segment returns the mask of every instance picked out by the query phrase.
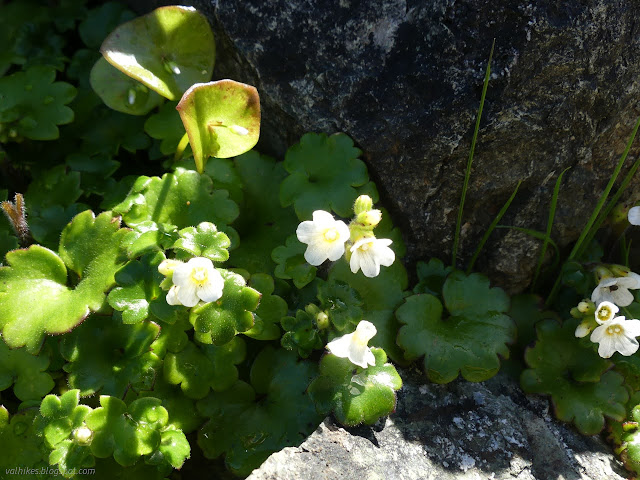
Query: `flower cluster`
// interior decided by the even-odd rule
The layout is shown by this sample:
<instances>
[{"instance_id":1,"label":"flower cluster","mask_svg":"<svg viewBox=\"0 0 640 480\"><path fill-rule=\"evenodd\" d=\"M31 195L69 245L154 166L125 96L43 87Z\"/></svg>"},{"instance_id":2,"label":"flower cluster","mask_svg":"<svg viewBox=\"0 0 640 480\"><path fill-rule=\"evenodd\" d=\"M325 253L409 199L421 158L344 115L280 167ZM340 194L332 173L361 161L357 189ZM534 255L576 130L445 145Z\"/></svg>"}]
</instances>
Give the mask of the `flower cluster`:
<instances>
[{"instance_id":1,"label":"flower cluster","mask_svg":"<svg viewBox=\"0 0 640 480\"><path fill-rule=\"evenodd\" d=\"M623 316L616 316L620 307L629 306L633 301L635 296L628 290L640 288L640 275L618 266L613 266L609 269L602 268L604 274L591 294L591 301L584 300L571 312L575 316L585 316L585 318L576 329L575 336L580 338L587 336L591 331L590 340L598 345L598 354L603 358L610 358L616 351L625 356L629 356L635 353L639 347L636 337L640 336L640 320L632 319L627 319ZM612 276L613 271L621 276Z\"/></svg>"},{"instance_id":2,"label":"flower cluster","mask_svg":"<svg viewBox=\"0 0 640 480\"><path fill-rule=\"evenodd\" d=\"M165 260L158 267L159 272L172 279L173 283L166 296L167 303L171 305L182 305L188 307L194 307L200 302L212 302L221 298L224 286L224 280L219 272L215 269L211 260L203 257L195 257L185 263L177 260Z\"/></svg>"},{"instance_id":3,"label":"flower cluster","mask_svg":"<svg viewBox=\"0 0 640 480\"><path fill-rule=\"evenodd\" d=\"M395 260L395 253L389 246L393 242L388 239L377 239L373 233L373 229L377 226L381 219L381 212L372 208L372 201L370 197L363 195L357 199L354 207L355 217L348 227L342 220L337 220L328 212L321 210L313 211L312 221L303 221L296 230L296 234L299 241L308 245L304 255L305 260L311 265L318 266L327 260L335 261L345 255L350 265L352 272L357 273L360 269L366 277L376 277L380 272L380 266L391 266Z\"/></svg>"}]
</instances>

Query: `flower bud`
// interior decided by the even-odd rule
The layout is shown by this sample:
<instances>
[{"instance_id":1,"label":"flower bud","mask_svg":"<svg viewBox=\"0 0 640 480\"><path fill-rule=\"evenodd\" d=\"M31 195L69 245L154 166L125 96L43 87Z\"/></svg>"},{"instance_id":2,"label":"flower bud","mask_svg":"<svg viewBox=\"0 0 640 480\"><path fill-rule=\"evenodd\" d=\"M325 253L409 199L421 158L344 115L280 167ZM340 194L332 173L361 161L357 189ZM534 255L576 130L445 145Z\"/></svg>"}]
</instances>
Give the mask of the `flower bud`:
<instances>
[{"instance_id":1,"label":"flower bud","mask_svg":"<svg viewBox=\"0 0 640 480\"><path fill-rule=\"evenodd\" d=\"M373 205L373 200L367 195L360 195L356 200L354 206L354 213L357 215L368 211L372 209Z\"/></svg>"},{"instance_id":2,"label":"flower bud","mask_svg":"<svg viewBox=\"0 0 640 480\"><path fill-rule=\"evenodd\" d=\"M175 268L179 265L183 263L183 262L177 260L171 259L165 259L158 267L158 272L165 276L169 276L172 275Z\"/></svg>"},{"instance_id":3,"label":"flower bud","mask_svg":"<svg viewBox=\"0 0 640 480\"><path fill-rule=\"evenodd\" d=\"M382 216L381 210L374 209L369 211L361 213L357 217L357 221L363 225L368 227L375 228L381 220Z\"/></svg>"},{"instance_id":4,"label":"flower bud","mask_svg":"<svg viewBox=\"0 0 640 480\"><path fill-rule=\"evenodd\" d=\"M233 132L238 135L244 136L248 135L249 131L247 128L237 125L233 125L228 128Z\"/></svg>"},{"instance_id":5,"label":"flower bud","mask_svg":"<svg viewBox=\"0 0 640 480\"><path fill-rule=\"evenodd\" d=\"M328 328L330 324L328 315L325 312L321 312L316 315L316 323L319 329L322 330Z\"/></svg>"},{"instance_id":6,"label":"flower bud","mask_svg":"<svg viewBox=\"0 0 640 480\"><path fill-rule=\"evenodd\" d=\"M593 314L595 311L595 305L592 301L584 299L586 300L580 301L577 307L580 313L585 314Z\"/></svg>"},{"instance_id":7,"label":"flower bud","mask_svg":"<svg viewBox=\"0 0 640 480\"><path fill-rule=\"evenodd\" d=\"M630 269L624 266L615 264L610 264L612 265L608 265L608 267L612 274L617 277L622 277L627 276L631 273Z\"/></svg>"},{"instance_id":8,"label":"flower bud","mask_svg":"<svg viewBox=\"0 0 640 480\"><path fill-rule=\"evenodd\" d=\"M93 437L93 431L85 426L77 428L73 431L73 439L75 443L81 445L85 446L90 445Z\"/></svg>"},{"instance_id":9,"label":"flower bud","mask_svg":"<svg viewBox=\"0 0 640 480\"><path fill-rule=\"evenodd\" d=\"M610 270L603 265L600 265L594 269L594 271L596 278L596 283L600 283L602 279L615 276Z\"/></svg>"}]
</instances>

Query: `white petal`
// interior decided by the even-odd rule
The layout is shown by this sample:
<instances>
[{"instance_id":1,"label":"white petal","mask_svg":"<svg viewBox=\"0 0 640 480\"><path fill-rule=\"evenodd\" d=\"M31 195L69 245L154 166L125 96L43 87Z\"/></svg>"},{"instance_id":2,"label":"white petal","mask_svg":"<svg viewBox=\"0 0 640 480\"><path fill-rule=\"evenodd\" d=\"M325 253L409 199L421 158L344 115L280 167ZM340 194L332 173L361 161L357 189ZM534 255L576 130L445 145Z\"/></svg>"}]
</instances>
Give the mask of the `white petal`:
<instances>
[{"instance_id":1,"label":"white petal","mask_svg":"<svg viewBox=\"0 0 640 480\"><path fill-rule=\"evenodd\" d=\"M309 245L306 250L304 256L305 260L311 265L318 266L324 262L329 256L329 251L331 247L331 244L324 242L317 242Z\"/></svg>"},{"instance_id":2,"label":"white petal","mask_svg":"<svg viewBox=\"0 0 640 480\"><path fill-rule=\"evenodd\" d=\"M347 334L333 340L326 345L326 347L329 351L329 352L338 357L345 358L349 357L350 351L350 347L352 340L353 334Z\"/></svg>"},{"instance_id":3,"label":"white petal","mask_svg":"<svg viewBox=\"0 0 640 480\"><path fill-rule=\"evenodd\" d=\"M179 289L178 285L173 285L168 292L166 296L166 300L169 305L181 305L180 301L178 300L177 293Z\"/></svg>"},{"instance_id":4,"label":"white petal","mask_svg":"<svg viewBox=\"0 0 640 480\"><path fill-rule=\"evenodd\" d=\"M326 226L330 227L336 222L333 216L329 213L325 211L321 210L317 210L312 213L313 222L317 224L322 226Z\"/></svg>"},{"instance_id":5,"label":"white petal","mask_svg":"<svg viewBox=\"0 0 640 480\"><path fill-rule=\"evenodd\" d=\"M377 242L374 250L377 262L381 265L386 266L391 266L395 260L395 254L393 250L387 246L383 245ZM381 242L385 240L384 238ZM388 241L391 243L391 240Z\"/></svg>"},{"instance_id":6,"label":"white petal","mask_svg":"<svg viewBox=\"0 0 640 480\"><path fill-rule=\"evenodd\" d=\"M634 299L633 293L632 295L627 288L621 286L616 290L609 293L613 299L613 303L617 305L622 307L630 305Z\"/></svg>"},{"instance_id":7,"label":"white petal","mask_svg":"<svg viewBox=\"0 0 640 480\"><path fill-rule=\"evenodd\" d=\"M321 231L319 227L314 222L310 221L304 221L298 225L296 232L297 237L300 242L308 244L317 240L318 236L321 235Z\"/></svg>"},{"instance_id":8,"label":"white petal","mask_svg":"<svg viewBox=\"0 0 640 480\"><path fill-rule=\"evenodd\" d=\"M348 357L350 361L354 364L363 368L367 368L368 364L367 359L367 353L372 354L369 348L365 345L351 343ZM374 360L374 366L375 364L375 358Z\"/></svg>"},{"instance_id":9,"label":"white petal","mask_svg":"<svg viewBox=\"0 0 640 480\"><path fill-rule=\"evenodd\" d=\"M370 322L365 320L361 320L358 324L356 328L357 335L358 337L358 341L362 341L366 344L370 340L377 334L377 330L374 324Z\"/></svg>"},{"instance_id":10,"label":"white petal","mask_svg":"<svg viewBox=\"0 0 640 480\"><path fill-rule=\"evenodd\" d=\"M373 353L369 347L365 355L365 359L366 363L372 366L375 366L375 357Z\"/></svg>"},{"instance_id":11,"label":"white petal","mask_svg":"<svg viewBox=\"0 0 640 480\"><path fill-rule=\"evenodd\" d=\"M625 335L629 337L635 337L640 336L640 320L631 319L625 321L624 326Z\"/></svg>"},{"instance_id":12,"label":"white petal","mask_svg":"<svg viewBox=\"0 0 640 480\"><path fill-rule=\"evenodd\" d=\"M192 267L185 263L175 266L172 279L174 284L182 287L190 283L192 283L191 279Z\"/></svg>"},{"instance_id":13,"label":"white petal","mask_svg":"<svg viewBox=\"0 0 640 480\"><path fill-rule=\"evenodd\" d=\"M177 297L181 304L187 307L193 307L199 303L199 298L197 295L197 287L195 283L190 281L181 285L177 293Z\"/></svg>"},{"instance_id":14,"label":"white petal","mask_svg":"<svg viewBox=\"0 0 640 480\"><path fill-rule=\"evenodd\" d=\"M629 272L628 277L629 278L633 278L631 279L635 280L635 284L632 286L627 287L631 289L636 289L640 288L640 275L634 272Z\"/></svg>"},{"instance_id":15,"label":"white petal","mask_svg":"<svg viewBox=\"0 0 640 480\"><path fill-rule=\"evenodd\" d=\"M327 252L327 256L328 260L332 261L336 261L344 255L345 250L344 241L336 240L328 245Z\"/></svg>"},{"instance_id":16,"label":"white petal","mask_svg":"<svg viewBox=\"0 0 640 480\"><path fill-rule=\"evenodd\" d=\"M362 271L365 276L371 278L375 277L379 274L380 270L380 265L376 261L372 251L368 250L361 253L360 258L360 267Z\"/></svg>"},{"instance_id":17,"label":"white petal","mask_svg":"<svg viewBox=\"0 0 640 480\"><path fill-rule=\"evenodd\" d=\"M599 343L607 336L606 331L608 325L602 325L595 328L590 337L590 341L595 343Z\"/></svg>"},{"instance_id":18,"label":"white petal","mask_svg":"<svg viewBox=\"0 0 640 480\"><path fill-rule=\"evenodd\" d=\"M348 227L344 222L339 220L335 222L334 228L336 228L338 232L339 236L339 241L343 243L350 239L350 231Z\"/></svg>"},{"instance_id":19,"label":"white petal","mask_svg":"<svg viewBox=\"0 0 640 480\"><path fill-rule=\"evenodd\" d=\"M621 277L616 277L616 285L625 289L635 289L637 284L638 284L638 280L635 276L627 275L629 276Z\"/></svg>"},{"instance_id":20,"label":"white petal","mask_svg":"<svg viewBox=\"0 0 640 480\"><path fill-rule=\"evenodd\" d=\"M628 220L630 224L635 225L640 225L640 206L635 206L630 209L628 213Z\"/></svg>"},{"instance_id":21,"label":"white petal","mask_svg":"<svg viewBox=\"0 0 640 480\"><path fill-rule=\"evenodd\" d=\"M618 336L615 343L616 349L618 352L625 356L629 356L633 354L638 350L639 346L638 342L634 339L629 339L623 336Z\"/></svg>"},{"instance_id":22,"label":"white petal","mask_svg":"<svg viewBox=\"0 0 640 480\"><path fill-rule=\"evenodd\" d=\"M213 263L209 258L203 257L194 257L187 262L187 266L188 264L192 270L196 268L203 268L207 270L207 274L214 270Z\"/></svg>"},{"instance_id":23,"label":"white petal","mask_svg":"<svg viewBox=\"0 0 640 480\"><path fill-rule=\"evenodd\" d=\"M605 336L599 343L598 354L603 358L610 358L616 350L613 339L609 336Z\"/></svg>"},{"instance_id":24,"label":"white petal","mask_svg":"<svg viewBox=\"0 0 640 480\"><path fill-rule=\"evenodd\" d=\"M205 302L212 302L218 300L222 296L224 285L224 280L218 271L214 269L212 273L209 274L208 279L209 281L197 290L197 294L200 299Z\"/></svg>"}]
</instances>

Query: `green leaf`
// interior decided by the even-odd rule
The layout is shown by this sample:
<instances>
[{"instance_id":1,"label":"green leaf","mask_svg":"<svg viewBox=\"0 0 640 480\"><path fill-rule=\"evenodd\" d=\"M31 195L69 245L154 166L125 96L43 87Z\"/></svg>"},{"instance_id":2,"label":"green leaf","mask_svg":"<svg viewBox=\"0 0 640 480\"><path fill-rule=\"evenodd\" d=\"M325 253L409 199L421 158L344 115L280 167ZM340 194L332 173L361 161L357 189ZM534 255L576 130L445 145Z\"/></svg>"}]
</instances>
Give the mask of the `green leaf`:
<instances>
[{"instance_id":1,"label":"green leaf","mask_svg":"<svg viewBox=\"0 0 640 480\"><path fill-rule=\"evenodd\" d=\"M281 335L281 331L279 327L280 320L287 314L288 310L287 302L279 296L273 294L275 288L275 284L273 278L266 274L258 273L251 276L249 280L249 286L260 292L261 296L260 304L255 312L254 319L254 326L243 334L258 340L274 340L279 339Z\"/></svg>"},{"instance_id":2,"label":"green leaf","mask_svg":"<svg viewBox=\"0 0 640 480\"><path fill-rule=\"evenodd\" d=\"M180 469L184 463L190 456L190 445L184 433L180 430L167 429L161 433L161 442L158 449L164 460L176 469Z\"/></svg>"},{"instance_id":3,"label":"green leaf","mask_svg":"<svg viewBox=\"0 0 640 480\"><path fill-rule=\"evenodd\" d=\"M48 352L42 352L37 356L32 355L23 348L10 350L5 343L0 340L0 390L4 390L14 384L14 393L20 401L39 400L47 394L54 386L54 381L47 371L50 361Z\"/></svg>"},{"instance_id":4,"label":"green leaf","mask_svg":"<svg viewBox=\"0 0 640 480\"><path fill-rule=\"evenodd\" d=\"M252 387L242 382L223 392L212 394L198 402L198 410L210 419L198 433L198 443L207 458L214 458L226 453L225 462L228 468L237 475L246 476L272 453L290 445L298 445L315 429L322 419L306 392L307 387L318 371L314 362L299 361L295 354L266 347L255 359L251 373ZM254 402L256 393L262 397L259 402Z\"/></svg>"},{"instance_id":5,"label":"green leaf","mask_svg":"<svg viewBox=\"0 0 640 480\"><path fill-rule=\"evenodd\" d=\"M232 252L230 263L235 266L249 271L272 274L276 265L271 257L272 250L285 242L288 236L295 232L298 222L293 208L281 208L277 186L287 175L281 163L267 156L251 151L235 159L235 170L243 187L244 196L240 216L234 224L242 240L239 247ZM216 160L210 160L207 164L207 171L211 168ZM231 191L230 187L222 186Z\"/></svg>"},{"instance_id":6,"label":"green leaf","mask_svg":"<svg viewBox=\"0 0 640 480\"><path fill-rule=\"evenodd\" d=\"M238 216L239 210L237 204L228 198L228 192L224 190L214 190L211 178L206 175L201 175L196 172L178 168L174 174L166 174L161 178L140 176L132 188L128 197L113 209L116 213L122 214L124 222L131 227L146 221L176 225L180 229L196 225L205 222L212 222L220 229L229 224Z\"/></svg>"},{"instance_id":7,"label":"green leaf","mask_svg":"<svg viewBox=\"0 0 640 480\"><path fill-rule=\"evenodd\" d=\"M454 270L450 265L445 267L442 261L436 258L431 258L428 263L420 261L417 264L417 268L418 282L412 291L417 294L422 293L426 293L437 296L441 296L444 283L449 274Z\"/></svg>"},{"instance_id":8,"label":"green leaf","mask_svg":"<svg viewBox=\"0 0 640 480\"><path fill-rule=\"evenodd\" d=\"M185 130L178 112L176 108L177 103L173 102L166 102L159 108L158 112L148 117L145 123L144 128L145 132L152 138L161 140L160 150L162 154L167 155L175 153L178 145L185 133Z\"/></svg>"},{"instance_id":9,"label":"green leaf","mask_svg":"<svg viewBox=\"0 0 640 480\"><path fill-rule=\"evenodd\" d=\"M368 183L367 167L359 158L361 151L353 146L353 141L343 133L330 136L308 133L303 136L298 144L294 145L287 151L283 167L291 174L282 183L280 189L280 200L283 206L293 205L300 221L310 219L314 210L335 211L340 217L351 218L353 205L360 192L355 188Z\"/></svg>"},{"instance_id":10,"label":"green leaf","mask_svg":"<svg viewBox=\"0 0 640 480\"><path fill-rule=\"evenodd\" d=\"M74 429L82 425L91 408L85 405L79 405L79 390L70 390L59 397L55 395L47 395L40 404L40 417L36 419L36 427L42 432L46 442L52 448L70 436Z\"/></svg>"},{"instance_id":11,"label":"green leaf","mask_svg":"<svg viewBox=\"0 0 640 480\"><path fill-rule=\"evenodd\" d=\"M36 245L24 250L17 250L7 254L8 266L0 267L0 310L6 313L0 320L4 340L12 348L26 346L29 353L37 353L46 334L60 334L68 331L81 322L90 312L99 310L104 305L105 293L114 283L114 273L121 265L120 254L122 238L126 231L119 228L119 220L106 212L94 219L92 212L88 211L76 216L63 232L60 245L60 257L50 250ZM67 287L67 267L77 275L79 282L74 290Z\"/></svg>"},{"instance_id":12,"label":"green leaf","mask_svg":"<svg viewBox=\"0 0 640 480\"><path fill-rule=\"evenodd\" d=\"M32 236L35 241L48 248L55 249L59 244L61 233L67 225L75 216L89 208L87 205L76 203L64 208L59 205L55 205L32 213L28 218L29 225Z\"/></svg>"},{"instance_id":13,"label":"green leaf","mask_svg":"<svg viewBox=\"0 0 640 480\"><path fill-rule=\"evenodd\" d=\"M166 295L159 285L164 278L158 271L158 266L165 258L163 254L159 253L146 255L138 261L131 261L115 273L115 281L119 286L113 289L109 294L107 300L110 306L118 311L123 312L122 317L123 323L128 324L138 323L149 317L152 304L157 303L164 308Z\"/></svg>"},{"instance_id":14,"label":"green leaf","mask_svg":"<svg viewBox=\"0 0 640 480\"><path fill-rule=\"evenodd\" d=\"M629 397L623 385L623 377L618 373L608 370L612 363L599 357L593 349L582 347L574 335L579 319L572 319L564 322L561 327L555 320L545 320L537 324L538 340L533 348L526 350L525 358L530 369L524 370L519 380L524 392L550 395L557 419L574 423L580 432L586 435L593 435L599 433L605 425L604 416L621 421L625 415L624 405Z\"/></svg>"},{"instance_id":15,"label":"green leaf","mask_svg":"<svg viewBox=\"0 0 640 480\"><path fill-rule=\"evenodd\" d=\"M467 381L483 381L495 375L500 369L499 357L508 358L509 352L506 344L514 342L516 333L514 322L505 314L509 307L509 298L500 288L489 288L489 279L479 274L466 275L459 271L454 271L447 279L443 287L443 295L448 315L444 315L443 305L437 297L429 294L411 295L397 311L397 319L405 325L399 330L397 343L403 349L407 360L414 360L424 356L424 370L430 380L437 383L448 383L455 379L460 372Z\"/></svg>"},{"instance_id":16,"label":"green leaf","mask_svg":"<svg viewBox=\"0 0 640 480\"><path fill-rule=\"evenodd\" d=\"M179 237L176 225L173 225L164 223L158 224L152 221L144 221L135 225L132 230L127 236L126 241L128 258L135 258L147 253L162 251L170 248Z\"/></svg>"},{"instance_id":17,"label":"green leaf","mask_svg":"<svg viewBox=\"0 0 640 480\"><path fill-rule=\"evenodd\" d=\"M74 153L66 157L65 164L75 172L79 172L81 179L81 187L85 195L92 193L103 195L115 185L115 181L111 177L119 167L121 163L104 154L100 154L92 156L82 154Z\"/></svg>"},{"instance_id":18,"label":"green leaf","mask_svg":"<svg viewBox=\"0 0 640 480\"><path fill-rule=\"evenodd\" d=\"M208 157L227 158L239 155L248 151L257 143L260 132L260 103L258 93L255 87L230 80L221 80L213 82L193 85L184 95L176 107L187 132L197 169L201 174L204 170L204 165Z\"/></svg>"},{"instance_id":19,"label":"green leaf","mask_svg":"<svg viewBox=\"0 0 640 480\"><path fill-rule=\"evenodd\" d=\"M228 249L230 245L229 237L226 234L219 232L214 224L209 222L202 222L196 227L188 227L179 231L180 238L171 247L179 252L183 252L187 254L186 259L193 257L204 257L208 258L214 262L223 262L229 259Z\"/></svg>"},{"instance_id":20,"label":"green leaf","mask_svg":"<svg viewBox=\"0 0 640 480\"><path fill-rule=\"evenodd\" d=\"M136 400L128 406L118 398L106 396L100 396L100 406L88 414L86 420L87 427L94 431L94 436L91 446L91 451L96 457L103 458L113 455L114 459L121 465L126 466L133 465L141 456L150 454L160 447L162 436L162 432L168 421L168 413L159 399L149 397Z\"/></svg>"},{"instance_id":21,"label":"green leaf","mask_svg":"<svg viewBox=\"0 0 640 480\"><path fill-rule=\"evenodd\" d=\"M243 277L235 273L222 269L218 269L225 282L222 297L215 302L205 303L192 308L189 320L194 327L196 334L196 339L203 343L213 344L217 346L223 345L230 341L236 334L250 330L254 326L253 311L257 308L260 301L260 292L247 286Z\"/></svg>"},{"instance_id":22,"label":"green leaf","mask_svg":"<svg viewBox=\"0 0 640 480\"><path fill-rule=\"evenodd\" d=\"M64 207L68 207L78 200L82 193L80 186L81 177L79 172L71 172L63 165L59 165L43 172L34 179L30 184L25 195L25 199L30 215L39 215L42 210L55 206Z\"/></svg>"},{"instance_id":23,"label":"green leaf","mask_svg":"<svg viewBox=\"0 0 640 480\"><path fill-rule=\"evenodd\" d=\"M170 100L177 100L190 87L194 84L208 81L211 77L215 56L215 45L212 32L207 19L193 8L178 6L160 7L150 13L119 26L102 43L101 52L108 61L123 72Z\"/></svg>"},{"instance_id":24,"label":"green leaf","mask_svg":"<svg viewBox=\"0 0 640 480\"><path fill-rule=\"evenodd\" d=\"M122 4L118 2L107 2L97 7L92 9L87 13L86 18L78 25L78 32L80 37L87 47L94 49L98 49L108 34L116 27L121 24L134 18L135 14L129 10Z\"/></svg>"},{"instance_id":25,"label":"green leaf","mask_svg":"<svg viewBox=\"0 0 640 480\"><path fill-rule=\"evenodd\" d=\"M283 279L292 279L295 285L298 289L302 288L314 280L316 274L317 268L307 263L303 256L307 246L300 242L295 234L287 237L285 246L280 246L274 249L271 256L273 260L277 265L275 269L275 277Z\"/></svg>"},{"instance_id":26,"label":"green leaf","mask_svg":"<svg viewBox=\"0 0 640 480\"><path fill-rule=\"evenodd\" d=\"M348 426L354 426L362 423L371 424L375 423L378 419L395 411L396 399L395 391L401 389L402 381L395 368L390 363L386 363L387 359L386 355L382 349L371 348L376 360L375 366L370 366L366 368L357 367L346 358L340 358L330 354L324 355L320 363L320 376L315 379L309 387L309 394L321 414L328 414L332 410L341 424Z\"/></svg>"},{"instance_id":27,"label":"green leaf","mask_svg":"<svg viewBox=\"0 0 640 480\"><path fill-rule=\"evenodd\" d=\"M186 309L183 308L177 312L174 322L170 324L163 324L158 338L152 343L151 348L155 354L162 358L166 355L167 352L177 353L187 346L189 339L185 331L191 330L192 326L189 321Z\"/></svg>"},{"instance_id":28,"label":"green leaf","mask_svg":"<svg viewBox=\"0 0 640 480\"><path fill-rule=\"evenodd\" d=\"M285 332L281 340L281 345L288 350L295 350L298 355L303 358L309 357L313 350L318 350L323 348L324 344L317 327L314 316L303 310L298 310L295 317L286 317L282 318L281 323Z\"/></svg>"},{"instance_id":29,"label":"green leaf","mask_svg":"<svg viewBox=\"0 0 640 480\"><path fill-rule=\"evenodd\" d=\"M355 327L363 317L362 301L357 291L350 287L347 283L333 279L318 287L318 299L320 300L321 308L328 316L330 321L338 332L343 332L349 327Z\"/></svg>"},{"instance_id":30,"label":"green leaf","mask_svg":"<svg viewBox=\"0 0 640 480\"><path fill-rule=\"evenodd\" d=\"M356 291L361 299L363 311L362 319L368 320L376 326L377 333L370 342L370 345L382 348L396 364L407 365L402 351L396 343L396 336L400 327L393 312L402 303L408 283L407 273L401 262L397 261L389 267L383 268L378 276L373 278L367 278L360 272L353 274L346 261L339 261L334 263L329 272L328 282L342 282L347 284ZM399 245L393 244L391 247L395 248Z\"/></svg>"},{"instance_id":31,"label":"green leaf","mask_svg":"<svg viewBox=\"0 0 640 480\"><path fill-rule=\"evenodd\" d=\"M143 397L154 397L162 400L162 406L169 412L169 427L177 428L181 430L185 433L191 433L201 427L205 419L201 416L196 408L195 401L185 395L180 387L175 385L170 384L164 380L163 376L159 375L156 379L152 390L136 392L130 389L125 400L128 404L132 400Z\"/></svg>"},{"instance_id":32,"label":"green leaf","mask_svg":"<svg viewBox=\"0 0 640 480\"><path fill-rule=\"evenodd\" d=\"M222 346L202 345L199 349L191 342L177 354L169 353L165 356L164 369L164 378L168 383L181 386L182 390L187 397L195 399L200 399L206 396L211 388L215 391L223 391L231 387L238 379L238 371L235 365L239 364L245 359L246 349L244 341L240 337L235 337L230 341Z\"/></svg>"},{"instance_id":33,"label":"green leaf","mask_svg":"<svg viewBox=\"0 0 640 480\"><path fill-rule=\"evenodd\" d=\"M15 466L21 466L24 468L39 468L48 467L47 455L43 454L44 447L43 440L38 434L33 421L37 411L32 408L14 415L9 420L9 412L5 407L0 405L0 445L2 445L2 449L0 449L0 465L3 469Z\"/></svg>"},{"instance_id":34,"label":"green leaf","mask_svg":"<svg viewBox=\"0 0 640 480\"><path fill-rule=\"evenodd\" d=\"M76 95L76 89L70 84L63 82L55 82L56 73L54 68L43 66L33 66L25 72L17 72L11 75L0 78L0 124L8 124L20 136L35 140L52 140L59 137L58 125L70 123L74 118L74 113L66 104L70 103ZM0 142L5 142L9 140L1 137L7 134L1 133Z\"/></svg>"},{"instance_id":35,"label":"green leaf","mask_svg":"<svg viewBox=\"0 0 640 480\"><path fill-rule=\"evenodd\" d=\"M111 319L94 315L72 332L64 336L61 343L61 354L69 363L63 367L68 374L68 382L71 387L79 389L82 396L87 396L99 391L104 395L123 397L129 387L142 390L150 389L161 366L161 359L149 349L151 345L160 332L160 327L152 322L144 322L133 325L124 325L116 318Z\"/></svg>"},{"instance_id":36,"label":"green leaf","mask_svg":"<svg viewBox=\"0 0 640 480\"><path fill-rule=\"evenodd\" d=\"M163 97L152 91L131 77L126 75L112 65L102 57L96 61L90 73L90 84L95 92L109 108L129 115L145 115L164 101Z\"/></svg>"}]
</instances>

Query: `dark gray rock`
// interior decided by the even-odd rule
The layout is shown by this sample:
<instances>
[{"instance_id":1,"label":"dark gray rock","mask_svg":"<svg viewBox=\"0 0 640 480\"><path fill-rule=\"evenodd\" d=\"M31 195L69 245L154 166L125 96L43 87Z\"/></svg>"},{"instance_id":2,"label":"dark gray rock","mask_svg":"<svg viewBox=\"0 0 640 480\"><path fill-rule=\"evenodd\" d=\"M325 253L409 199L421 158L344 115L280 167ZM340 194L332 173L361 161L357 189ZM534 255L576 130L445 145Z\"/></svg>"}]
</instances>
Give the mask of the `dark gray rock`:
<instances>
[{"instance_id":1,"label":"dark gray rock","mask_svg":"<svg viewBox=\"0 0 640 480\"><path fill-rule=\"evenodd\" d=\"M419 480L502 479L539 480L561 479L570 480L624 480L627 474L611 455L609 448L597 437L584 437L551 418L546 399L525 396L511 379L502 375L480 385L459 381L446 385L422 384L422 375L401 371L405 384L400 392L396 412L381 425L346 430L338 426L329 417L300 447L290 447L272 455L262 466L251 474L248 480L364 480Z\"/></svg>"},{"instance_id":2,"label":"dark gray rock","mask_svg":"<svg viewBox=\"0 0 640 480\"><path fill-rule=\"evenodd\" d=\"M514 2L510 0L437 0L429 1L385 0L324 2L317 0L197 0L191 2L212 19L219 51L214 78L232 78L258 86L263 108L262 151L280 155L306 131L348 133L360 147L386 204L406 236L409 263L433 256L450 260L458 205L486 64L493 38L496 42L493 71L465 210L460 263L468 261L484 231L520 180L524 181L517 198L502 223L544 231L554 180L567 167L553 234L560 246L576 240L626 143L638 111L640 60L639 3L620 0L590 0ZM540 242L516 231L501 230L494 233L478 266L509 291L520 291L530 282Z\"/></svg>"}]
</instances>

